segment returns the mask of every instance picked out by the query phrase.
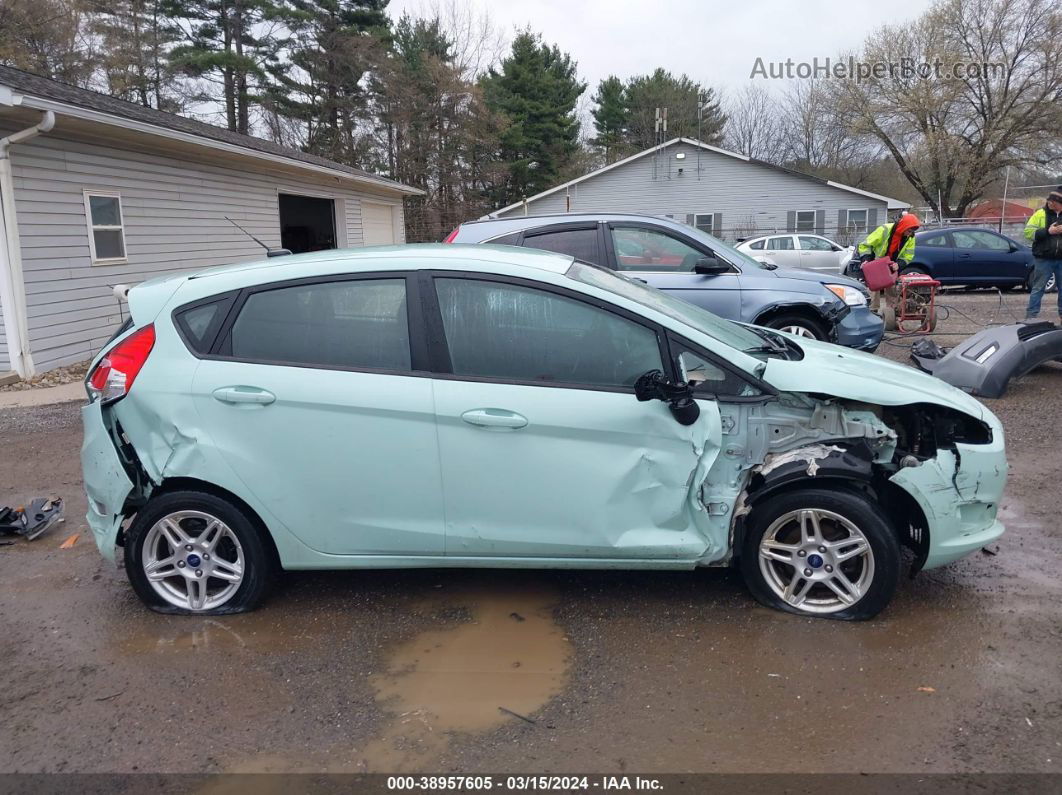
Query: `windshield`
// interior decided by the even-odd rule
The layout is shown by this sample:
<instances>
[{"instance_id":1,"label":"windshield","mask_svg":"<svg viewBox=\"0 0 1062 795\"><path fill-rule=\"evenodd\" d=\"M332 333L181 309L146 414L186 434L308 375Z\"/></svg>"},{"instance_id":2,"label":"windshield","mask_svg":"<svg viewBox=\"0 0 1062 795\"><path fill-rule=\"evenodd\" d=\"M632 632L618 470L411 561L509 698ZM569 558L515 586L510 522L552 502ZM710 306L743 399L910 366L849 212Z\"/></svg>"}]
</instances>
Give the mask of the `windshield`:
<instances>
[{"instance_id":1,"label":"windshield","mask_svg":"<svg viewBox=\"0 0 1062 795\"><path fill-rule=\"evenodd\" d=\"M746 352L763 350L765 342L764 337L743 326L724 319L706 310L635 280L601 267L575 261L566 273L568 277L580 282L603 289L653 309L665 315L702 331L728 346Z\"/></svg>"}]
</instances>

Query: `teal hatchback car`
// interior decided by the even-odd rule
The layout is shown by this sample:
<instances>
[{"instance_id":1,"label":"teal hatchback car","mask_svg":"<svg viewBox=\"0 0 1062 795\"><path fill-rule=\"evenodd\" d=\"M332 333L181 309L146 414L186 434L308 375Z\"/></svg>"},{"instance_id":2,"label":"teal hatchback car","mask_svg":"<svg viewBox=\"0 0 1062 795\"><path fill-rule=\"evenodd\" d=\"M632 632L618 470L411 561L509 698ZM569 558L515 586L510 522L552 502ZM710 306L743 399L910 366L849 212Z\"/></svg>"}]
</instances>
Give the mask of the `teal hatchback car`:
<instances>
[{"instance_id":1,"label":"teal hatchback car","mask_svg":"<svg viewBox=\"0 0 1062 795\"><path fill-rule=\"evenodd\" d=\"M426 245L335 251L282 257L149 281L128 291L130 318L89 368L82 457L92 533L105 558L121 557L134 590L153 610L212 615L253 608L280 570L421 567L521 567L684 569L736 565L758 600L796 614L865 619L884 609L898 584L903 546L911 547L914 569L944 565L996 539L1004 530L996 515L1007 469L1001 425L978 401L928 375L866 354L768 329L734 323L619 274L563 255L495 246Z\"/></svg>"}]
</instances>

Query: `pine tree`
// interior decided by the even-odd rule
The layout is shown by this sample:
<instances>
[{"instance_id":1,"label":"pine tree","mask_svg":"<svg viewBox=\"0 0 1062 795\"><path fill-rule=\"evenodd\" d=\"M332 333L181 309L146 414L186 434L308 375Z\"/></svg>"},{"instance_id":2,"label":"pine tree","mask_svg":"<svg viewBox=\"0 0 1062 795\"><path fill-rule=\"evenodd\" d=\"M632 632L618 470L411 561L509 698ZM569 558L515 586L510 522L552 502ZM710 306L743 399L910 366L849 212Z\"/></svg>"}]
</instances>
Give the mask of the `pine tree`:
<instances>
[{"instance_id":1,"label":"pine tree","mask_svg":"<svg viewBox=\"0 0 1062 795\"><path fill-rule=\"evenodd\" d=\"M246 134L250 131L250 108L261 103L259 92L265 82L268 70L276 63L282 42L278 35L278 8L269 0L167 0L167 14L180 24L183 41L170 52L170 65L191 77L204 79L214 89L203 92L197 99L207 102L223 103L228 129Z\"/></svg>"},{"instance_id":2,"label":"pine tree","mask_svg":"<svg viewBox=\"0 0 1062 795\"><path fill-rule=\"evenodd\" d=\"M422 189L424 196L406 200L406 236L409 241L439 240L455 225L486 210L484 184L491 180L491 154L497 147L498 122L485 108L479 88L465 76L455 61L455 43L443 32L439 18L414 19L404 15L394 27L392 49L376 75L377 111L383 130L389 173L395 179Z\"/></svg>"},{"instance_id":3,"label":"pine tree","mask_svg":"<svg viewBox=\"0 0 1062 795\"><path fill-rule=\"evenodd\" d=\"M625 97L625 89L621 80L615 76L610 76L599 83L597 91L591 100L596 104L592 114L597 135L590 142L603 153L606 165L614 162L619 158L623 143L623 138L628 119Z\"/></svg>"},{"instance_id":4,"label":"pine tree","mask_svg":"<svg viewBox=\"0 0 1062 795\"><path fill-rule=\"evenodd\" d=\"M274 84L270 91L270 102L279 113L296 120L305 128L305 150L342 162L356 163L364 153L357 134L359 123L364 119L369 97L363 80L379 56L378 51L390 38L389 21L385 11L389 0L286 0L279 13L292 35L288 62L278 63L272 71Z\"/></svg>"},{"instance_id":5,"label":"pine tree","mask_svg":"<svg viewBox=\"0 0 1062 795\"><path fill-rule=\"evenodd\" d=\"M640 151L659 143L656 131L656 108L667 109L667 134L661 131L662 141L678 137L700 138L704 142L715 144L721 141L726 119L713 90L697 83L684 74L678 77L659 67L652 74L631 78L626 85L626 103L628 115L628 129L624 139L634 151Z\"/></svg>"},{"instance_id":6,"label":"pine tree","mask_svg":"<svg viewBox=\"0 0 1062 795\"><path fill-rule=\"evenodd\" d=\"M575 114L575 104L587 85L577 79L575 62L558 48L543 43L539 36L525 30L514 39L510 54L503 59L498 70L491 68L482 80L485 98L490 109L504 116L508 125L500 136L499 156L509 169L508 177L495 193L494 200L500 206L542 191L554 184L578 149L579 122Z\"/></svg>"}]
</instances>

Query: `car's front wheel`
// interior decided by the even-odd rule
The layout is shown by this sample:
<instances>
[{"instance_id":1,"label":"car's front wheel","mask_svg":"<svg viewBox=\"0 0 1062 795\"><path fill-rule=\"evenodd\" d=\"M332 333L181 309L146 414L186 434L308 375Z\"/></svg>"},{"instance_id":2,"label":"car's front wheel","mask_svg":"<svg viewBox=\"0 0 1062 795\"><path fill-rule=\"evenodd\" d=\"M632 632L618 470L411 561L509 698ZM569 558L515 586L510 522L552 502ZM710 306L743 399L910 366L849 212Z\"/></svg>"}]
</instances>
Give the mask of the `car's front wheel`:
<instances>
[{"instance_id":1,"label":"car's front wheel","mask_svg":"<svg viewBox=\"0 0 1062 795\"><path fill-rule=\"evenodd\" d=\"M273 556L257 526L240 508L213 494L195 491L174 491L155 498L138 513L126 534L125 547L125 566L130 582L140 598L154 610L171 613L209 614L235 613L253 609L264 596L273 578L275 568Z\"/></svg>"},{"instance_id":2,"label":"car's front wheel","mask_svg":"<svg viewBox=\"0 0 1062 795\"><path fill-rule=\"evenodd\" d=\"M820 340L827 340L827 333L822 324L799 313L777 315L762 324L766 327L790 333L796 336Z\"/></svg>"},{"instance_id":3,"label":"car's front wheel","mask_svg":"<svg viewBox=\"0 0 1062 795\"><path fill-rule=\"evenodd\" d=\"M762 604L799 614L851 620L871 619L887 606L896 588L900 569L900 548L895 532L881 516L880 508L868 498L854 491L809 488L766 497L750 514L741 555L741 571L751 592Z\"/></svg>"}]
</instances>

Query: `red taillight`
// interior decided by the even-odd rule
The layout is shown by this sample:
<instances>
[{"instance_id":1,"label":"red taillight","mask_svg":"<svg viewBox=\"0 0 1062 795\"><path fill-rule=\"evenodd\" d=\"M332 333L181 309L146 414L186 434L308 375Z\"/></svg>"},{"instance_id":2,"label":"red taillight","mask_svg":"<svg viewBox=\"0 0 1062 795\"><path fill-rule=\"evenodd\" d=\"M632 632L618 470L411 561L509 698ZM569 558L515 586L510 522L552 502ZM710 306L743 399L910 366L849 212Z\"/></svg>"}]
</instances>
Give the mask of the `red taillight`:
<instances>
[{"instance_id":1,"label":"red taillight","mask_svg":"<svg viewBox=\"0 0 1062 795\"><path fill-rule=\"evenodd\" d=\"M154 325L148 325L124 339L103 356L89 375L88 384L94 398L101 398L105 401L112 401L127 394L151 352L155 341Z\"/></svg>"},{"instance_id":2,"label":"red taillight","mask_svg":"<svg viewBox=\"0 0 1062 795\"><path fill-rule=\"evenodd\" d=\"M461 227L460 228L460 224L458 227L454 228L452 232L444 239L443 243L452 243L456 237Z\"/></svg>"}]
</instances>

